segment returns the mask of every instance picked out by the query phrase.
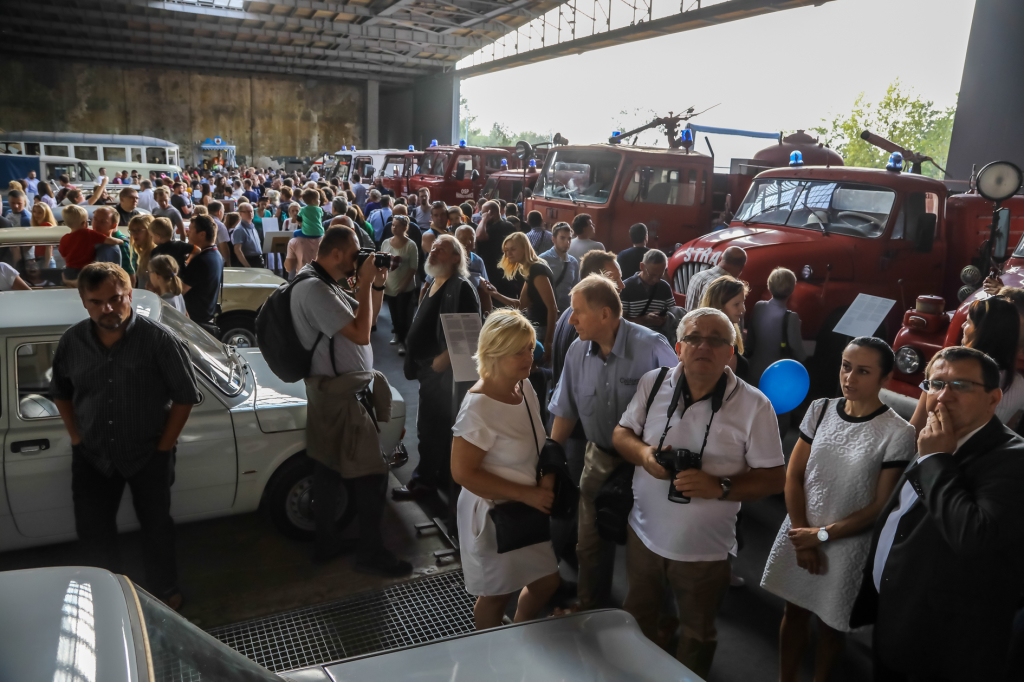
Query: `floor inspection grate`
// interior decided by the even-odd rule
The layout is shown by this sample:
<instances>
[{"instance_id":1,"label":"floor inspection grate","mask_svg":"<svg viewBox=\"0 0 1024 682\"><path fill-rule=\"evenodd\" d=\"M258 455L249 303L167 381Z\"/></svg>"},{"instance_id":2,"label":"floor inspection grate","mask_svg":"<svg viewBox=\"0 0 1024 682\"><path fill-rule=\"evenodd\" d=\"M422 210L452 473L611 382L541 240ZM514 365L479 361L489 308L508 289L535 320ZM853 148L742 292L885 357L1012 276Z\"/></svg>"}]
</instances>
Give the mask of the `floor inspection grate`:
<instances>
[{"instance_id":1,"label":"floor inspection grate","mask_svg":"<svg viewBox=\"0 0 1024 682\"><path fill-rule=\"evenodd\" d=\"M378 651L406 646L473 631L473 597L466 593L462 571L458 570L389 587L381 591L364 593L343 599L209 630L209 634L273 672L281 672Z\"/></svg>"}]
</instances>

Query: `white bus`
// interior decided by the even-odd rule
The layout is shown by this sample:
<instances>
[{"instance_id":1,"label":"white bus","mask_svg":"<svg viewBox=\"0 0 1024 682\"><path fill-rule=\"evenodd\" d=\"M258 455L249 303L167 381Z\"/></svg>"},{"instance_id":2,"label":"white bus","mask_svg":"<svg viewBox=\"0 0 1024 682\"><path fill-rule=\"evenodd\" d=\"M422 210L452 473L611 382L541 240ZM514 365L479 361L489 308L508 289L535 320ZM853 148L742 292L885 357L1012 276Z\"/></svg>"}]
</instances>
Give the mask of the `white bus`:
<instances>
[{"instance_id":1,"label":"white bus","mask_svg":"<svg viewBox=\"0 0 1024 682\"><path fill-rule=\"evenodd\" d=\"M147 179L152 171L170 176L181 172L179 165L179 146L171 142L147 136L91 134L25 131L0 133L0 153L25 155L70 157L84 162L95 176L100 176L99 169L105 168L110 178L124 170L138 172L141 178Z\"/></svg>"}]
</instances>

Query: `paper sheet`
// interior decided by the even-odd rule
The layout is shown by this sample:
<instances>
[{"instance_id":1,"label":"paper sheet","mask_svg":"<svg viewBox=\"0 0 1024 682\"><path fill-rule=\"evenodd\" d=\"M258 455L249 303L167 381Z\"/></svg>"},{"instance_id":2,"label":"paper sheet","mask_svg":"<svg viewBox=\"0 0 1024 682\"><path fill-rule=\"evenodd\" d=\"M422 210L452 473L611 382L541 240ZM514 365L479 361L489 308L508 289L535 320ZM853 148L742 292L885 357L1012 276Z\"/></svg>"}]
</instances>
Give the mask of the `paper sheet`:
<instances>
[{"instance_id":1,"label":"paper sheet","mask_svg":"<svg viewBox=\"0 0 1024 682\"><path fill-rule=\"evenodd\" d=\"M292 232L274 230L272 231L267 231L265 226L264 231L263 253L270 253L274 251L275 246L283 243L286 248L288 242L292 237ZM264 225L266 225L266 221L271 219L264 219Z\"/></svg>"},{"instance_id":2,"label":"paper sheet","mask_svg":"<svg viewBox=\"0 0 1024 682\"><path fill-rule=\"evenodd\" d=\"M882 298L860 293L833 330L837 333L853 337L864 336L872 336L882 323L896 301L892 299Z\"/></svg>"},{"instance_id":3,"label":"paper sheet","mask_svg":"<svg viewBox=\"0 0 1024 682\"><path fill-rule=\"evenodd\" d=\"M463 314L441 314L441 320L447 343L453 370L453 377L455 382L477 381L479 376L472 356L476 353L481 326L480 316L475 313Z\"/></svg>"}]
</instances>

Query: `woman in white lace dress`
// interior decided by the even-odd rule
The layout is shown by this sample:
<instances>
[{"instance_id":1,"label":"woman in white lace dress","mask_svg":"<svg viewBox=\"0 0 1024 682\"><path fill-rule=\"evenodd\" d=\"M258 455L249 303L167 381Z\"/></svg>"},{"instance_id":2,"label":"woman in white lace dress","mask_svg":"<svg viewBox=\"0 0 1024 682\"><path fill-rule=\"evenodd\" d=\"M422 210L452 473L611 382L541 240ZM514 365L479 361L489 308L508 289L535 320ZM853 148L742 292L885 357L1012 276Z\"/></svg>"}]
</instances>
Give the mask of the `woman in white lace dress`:
<instances>
[{"instance_id":1,"label":"woman in white lace dress","mask_svg":"<svg viewBox=\"0 0 1024 682\"><path fill-rule=\"evenodd\" d=\"M892 349L880 339L859 336L845 348L839 377L844 398L814 401L800 426L800 437L788 463L785 493L788 514L777 536L760 585L786 600L780 635L780 681L796 682L809 635L810 617L816 614L819 623L816 658L815 681L826 680L843 646L843 632L849 631L849 616L861 585L862 571L870 549L870 529L916 450L914 428L882 403L878 394L892 371L895 359Z\"/></svg>"},{"instance_id":2,"label":"woman in white lace dress","mask_svg":"<svg viewBox=\"0 0 1024 682\"><path fill-rule=\"evenodd\" d=\"M515 310L504 309L491 313L481 331L476 358L481 379L467 393L453 428L451 468L454 481L463 487L458 500L458 531L466 591L477 596L474 615L476 630L499 626L512 595L520 592L514 622L534 619L560 585L557 563L550 539L499 554L494 523L489 513L497 504L520 501L549 515L554 498L554 473L537 480L539 453L546 435L540 417L538 399L528 379L536 343L534 330L525 316Z\"/></svg>"}]
</instances>

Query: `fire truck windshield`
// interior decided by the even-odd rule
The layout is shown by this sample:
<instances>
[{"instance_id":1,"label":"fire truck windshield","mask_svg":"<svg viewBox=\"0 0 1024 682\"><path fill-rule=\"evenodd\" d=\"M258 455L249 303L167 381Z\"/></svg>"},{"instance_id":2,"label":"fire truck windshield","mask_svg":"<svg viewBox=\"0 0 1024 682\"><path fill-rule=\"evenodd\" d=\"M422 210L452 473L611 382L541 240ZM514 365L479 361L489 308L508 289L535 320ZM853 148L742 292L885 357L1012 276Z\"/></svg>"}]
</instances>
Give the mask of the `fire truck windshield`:
<instances>
[{"instance_id":1,"label":"fire truck windshield","mask_svg":"<svg viewBox=\"0 0 1024 682\"><path fill-rule=\"evenodd\" d=\"M543 171L536 183L535 196L550 199L568 199L575 202L600 203L608 203L622 155L613 152L586 150L556 150L549 154Z\"/></svg>"},{"instance_id":2,"label":"fire truck windshield","mask_svg":"<svg viewBox=\"0 0 1024 682\"><path fill-rule=\"evenodd\" d=\"M887 188L850 183L800 179L766 178L754 182L734 218L747 224L755 221L762 224L786 226L858 237L872 238L880 236L886 227L896 197L895 192Z\"/></svg>"},{"instance_id":3,"label":"fire truck windshield","mask_svg":"<svg viewBox=\"0 0 1024 682\"><path fill-rule=\"evenodd\" d=\"M447 165L451 155L449 152L424 152L420 166L419 173L423 175L438 176L444 176Z\"/></svg>"}]
</instances>

